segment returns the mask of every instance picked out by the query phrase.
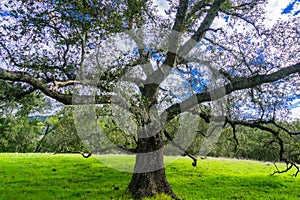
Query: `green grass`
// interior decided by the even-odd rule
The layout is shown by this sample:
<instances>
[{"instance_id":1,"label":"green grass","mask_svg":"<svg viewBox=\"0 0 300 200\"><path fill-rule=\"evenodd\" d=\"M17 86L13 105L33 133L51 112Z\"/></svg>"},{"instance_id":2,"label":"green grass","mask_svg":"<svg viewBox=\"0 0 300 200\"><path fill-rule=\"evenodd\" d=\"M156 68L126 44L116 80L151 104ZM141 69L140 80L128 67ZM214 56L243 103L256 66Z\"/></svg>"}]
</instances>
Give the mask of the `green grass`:
<instances>
[{"instance_id":1,"label":"green grass","mask_svg":"<svg viewBox=\"0 0 300 200\"><path fill-rule=\"evenodd\" d=\"M98 199L131 199L126 189L131 177L130 173L118 171L108 167L100 162L94 157L86 159L78 155L27 154L0 154L0 199L17 200L24 199L49 200L53 199L57 200L62 199L89 199L93 200ZM275 170L274 166L268 166L263 162L217 159L210 158L204 160L200 160L197 167L192 167L191 162L188 158L180 158L166 168L168 179L174 191L180 198L193 200L198 199L289 199L300 199L300 179L292 177L292 172L273 176L268 175ZM101 156L99 160L114 161L120 165L126 165L128 159L134 161L133 157L118 156L108 157ZM170 199L166 196L162 195L151 199ZM166 158L167 162L172 160L172 158Z\"/></svg>"}]
</instances>

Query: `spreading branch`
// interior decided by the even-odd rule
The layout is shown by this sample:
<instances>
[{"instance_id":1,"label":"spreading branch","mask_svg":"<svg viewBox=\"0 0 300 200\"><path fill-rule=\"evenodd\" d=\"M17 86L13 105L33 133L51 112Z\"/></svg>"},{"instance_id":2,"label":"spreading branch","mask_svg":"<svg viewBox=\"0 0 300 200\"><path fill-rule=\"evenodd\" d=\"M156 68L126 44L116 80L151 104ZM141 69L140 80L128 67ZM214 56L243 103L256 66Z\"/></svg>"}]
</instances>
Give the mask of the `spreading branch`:
<instances>
[{"instance_id":1,"label":"spreading branch","mask_svg":"<svg viewBox=\"0 0 300 200\"><path fill-rule=\"evenodd\" d=\"M214 2L208 11L206 16L197 30L185 44L178 49L178 41L179 35L178 31L182 31L184 23L186 23L187 6L188 2L187 0L180 1L173 29L175 32L170 35L171 41L169 41L169 48L162 66L151 75L147 77L145 82L150 84L145 84L143 88L140 88L142 92L145 91L151 91L149 92L144 92L144 96L150 99L152 103L156 103L157 93L159 88L159 84L168 76L171 69L177 65L185 55L187 55L193 48L204 36L207 31L208 31L214 20L218 14L218 12L225 0L215 0ZM155 84L153 84L153 80L155 80Z\"/></svg>"},{"instance_id":2,"label":"spreading branch","mask_svg":"<svg viewBox=\"0 0 300 200\"><path fill-rule=\"evenodd\" d=\"M64 87L76 84L76 83L80 83L80 81L72 80L68 80L70 81L54 81L54 86L50 87L50 90L53 91L57 91L60 87Z\"/></svg>"},{"instance_id":3,"label":"spreading branch","mask_svg":"<svg viewBox=\"0 0 300 200\"><path fill-rule=\"evenodd\" d=\"M56 91L52 91L44 82L44 81L34 77L31 75L25 72L23 72L11 71L0 68L0 79L8 80L12 81L28 83L29 84L37 90L39 90L41 91L46 95L55 99L67 105L73 104L72 103L72 95L64 94L60 93Z\"/></svg>"},{"instance_id":4,"label":"spreading branch","mask_svg":"<svg viewBox=\"0 0 300 200\"><path fill-rule=\"evenodd\" d=\"M198 104L210 101L219 99L235 91L251 88L266 83L270 83L284 78L289 76L293 74L300 73L300 63L298 63L293 65L283 68L275 72L269 74L261 75L257 75L250 77L246 77L235 79L223 87L220 87L207 92L199 93L193 95L184 101L183 102L174 104L167 109L166 110L168 120L172 119L179 114L190 109L196 105L194 99L196 98Z\"/></svg>"}]
</instances>

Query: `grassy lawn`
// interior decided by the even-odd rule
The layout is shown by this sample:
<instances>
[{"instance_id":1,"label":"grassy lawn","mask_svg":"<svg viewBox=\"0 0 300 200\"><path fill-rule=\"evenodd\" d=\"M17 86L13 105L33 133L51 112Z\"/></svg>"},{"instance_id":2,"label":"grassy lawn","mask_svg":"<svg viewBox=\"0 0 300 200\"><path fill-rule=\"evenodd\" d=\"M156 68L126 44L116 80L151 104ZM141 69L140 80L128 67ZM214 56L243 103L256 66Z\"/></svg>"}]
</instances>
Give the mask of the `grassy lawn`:
<instances>
[{"instance_id":1,"label":"grassy lawn","mask_svg":"<svg viewBox=\"0 0 300 200\"><path fill-rule=\"evenodd\" d=\"M107 167L94 157L86 159L78 155L27 154L0 154L0 199L7 200L34 199L38 200L47 199L92 199L90 200L122 199L126 200L131 199L129 194L125 191L131 177L130 173L118 171ZM300 177L296 178L292 177L292 172L273 176L268 175L275 170L273 165L267 165L263 162L219 159L209 158L204 160L200 160L197 167L192 167L191 162L188 158L180 158L166 168L168 179L174 191L180 198L193 200L200 199L300 199ZM125 156L121 156L103 157L99 160L104 159L108 160L112 159L117 161L119 165L126 164ZM164 196L159 196L154 199L169 199ZM166 158L167 163L173 158Z\"/></svg>"}]
</instances>

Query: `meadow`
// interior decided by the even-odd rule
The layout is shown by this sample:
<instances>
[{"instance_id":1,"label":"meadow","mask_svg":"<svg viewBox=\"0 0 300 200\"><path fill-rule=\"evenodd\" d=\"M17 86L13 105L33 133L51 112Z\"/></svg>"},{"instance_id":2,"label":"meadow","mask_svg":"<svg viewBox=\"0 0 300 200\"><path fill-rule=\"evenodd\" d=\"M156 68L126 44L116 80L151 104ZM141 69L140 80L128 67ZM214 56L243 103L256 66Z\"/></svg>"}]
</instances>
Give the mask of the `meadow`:
<instances>
[{"instance_id":1,"label":"meadow","mask_svg":"<svg viewBox=\"0 0 300 200\"><path fill-rule=\"evenodd\" d=\"M111 163L117 163L118 166L124 166L128 165L128 160L134 161L134 157L126 156L93 156L89 158L84 158L80 155L66 154L17 154L13 153L9 154L0 154L0 199L15 200L25 199L40 200L44 199L50 200L79 199L102 200L110 199L127 200L131 199L130 195L126 192L126 188L131 178L131 173L116 170L107 166L108 161ZM271 176L269 175L275 170L275 166L264 162L226 159L216 158L208 158L199 161L197 167L192 167L190 158L182 157L176 160L172 157L166 157L166 162L172 163L166 167L167 177L174 191L178 197L186 200L217 199L283 199L291 200L294 199L300 199L300 178L292 176L293 172ZM166 195L161 195L150 199L169 199ZM279 165L282 169L285 165Z\"/></svg>"}]
</instances>

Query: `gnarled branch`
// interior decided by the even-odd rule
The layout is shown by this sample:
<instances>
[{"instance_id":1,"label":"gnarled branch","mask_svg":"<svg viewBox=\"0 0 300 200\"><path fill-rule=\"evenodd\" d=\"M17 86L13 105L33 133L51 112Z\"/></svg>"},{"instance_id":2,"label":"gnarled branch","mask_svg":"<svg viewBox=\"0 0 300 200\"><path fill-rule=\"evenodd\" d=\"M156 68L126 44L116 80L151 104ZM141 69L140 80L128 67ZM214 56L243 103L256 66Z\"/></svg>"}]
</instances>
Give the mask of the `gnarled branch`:
<instances>
[{"instance_id":1,"label":"gnarled branch","mask_svg":"<svg viewBox=\"0 0 300 200\"><path fill-rule=\"evenodd\" d=\"M167 109L166 109L165 113L167 113L167 119L170 120L182 112L186 111L190 109L195 106L194 99L197 98L198 104L210 101L219 99L235 91L251 88L264 83L270 83L284 78L288 76L293 74L300 73L300 63L299 63L289 66L272 73L263 75L258 75L250 77L246 77L235 79L223 87L216 88L208 92L198 93L190 97L184 101L180 103L174 104ZM213 93L213 98L212 96Z\"/></svg>"}]
</instances>

